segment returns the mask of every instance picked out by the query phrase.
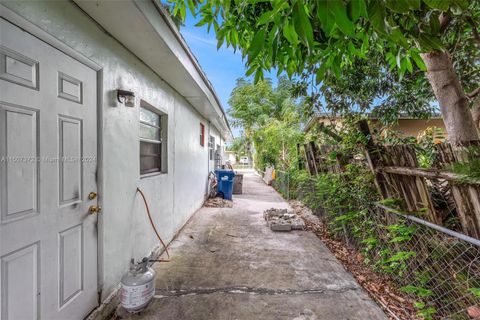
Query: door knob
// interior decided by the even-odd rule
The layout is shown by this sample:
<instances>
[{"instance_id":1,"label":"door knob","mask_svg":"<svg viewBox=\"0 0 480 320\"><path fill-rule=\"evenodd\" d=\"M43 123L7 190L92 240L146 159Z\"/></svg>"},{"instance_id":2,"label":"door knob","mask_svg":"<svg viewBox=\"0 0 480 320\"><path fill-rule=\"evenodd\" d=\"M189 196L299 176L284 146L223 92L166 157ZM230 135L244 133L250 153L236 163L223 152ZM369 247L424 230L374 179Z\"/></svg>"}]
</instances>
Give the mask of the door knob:
<instances>
[{"instance_id":1,"label":"door knob","mask_svg":"<svg viewBox=\"0 0 480 320\"><path fill-rule=\"evenodd\" d=\"M95 214L101 212L102 208L100 206L92 205L89 208L89 213L91 214Z\"/></svg>"},{"instance_id":2,"label":"door knob","mask_svg":"<svg viewBox=\"0 0 480 320\"><path fill-rule=\"evenodd\" d=\"M97 193L95 192L90 192L88 196L88 199L91 200L95 199L97 197Z\"/></svg>"}]
</instances>

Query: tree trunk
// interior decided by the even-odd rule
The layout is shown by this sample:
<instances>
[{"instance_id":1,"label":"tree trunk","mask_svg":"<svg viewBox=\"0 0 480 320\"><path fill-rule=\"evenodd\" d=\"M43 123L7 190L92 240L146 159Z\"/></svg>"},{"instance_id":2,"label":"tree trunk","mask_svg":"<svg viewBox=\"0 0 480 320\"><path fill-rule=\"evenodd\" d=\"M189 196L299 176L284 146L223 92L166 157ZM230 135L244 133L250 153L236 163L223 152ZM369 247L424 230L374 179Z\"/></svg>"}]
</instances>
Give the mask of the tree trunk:
<instances>
[{"instance_id":1,"label":"tree trunk","mask_svg":"<svg viewBox=\"0 0 480 320\"><path fill-rule=\"evenodd\" d=\"M480 95L478 95L474 101L472 110L471 111L474 122L477 127L477 128L480 135Z\"/></svg>"},{"instance_id":2,"label":"tree trunk","mask_svg":"<svg viewBox=\"0 0 480 320\"><path fill-rule=\"evenodd\" d=\"M465 142L473 141L479 139L478 132L468 105L468 101L463 89L453 68L452 60L447 52L434 51L436 52L425 53L421 55L427 67L427 76L439 104L450 142L454 145L460 145Z\"/></svg>"}]
</instances>

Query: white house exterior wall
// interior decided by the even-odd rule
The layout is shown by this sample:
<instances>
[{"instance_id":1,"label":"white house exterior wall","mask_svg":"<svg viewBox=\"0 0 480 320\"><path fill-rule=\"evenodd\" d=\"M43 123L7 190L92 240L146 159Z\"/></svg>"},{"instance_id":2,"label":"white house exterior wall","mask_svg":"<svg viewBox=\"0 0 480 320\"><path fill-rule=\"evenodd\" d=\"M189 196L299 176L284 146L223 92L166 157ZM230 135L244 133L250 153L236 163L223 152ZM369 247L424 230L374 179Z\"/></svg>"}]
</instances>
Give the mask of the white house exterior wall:
<instances>
[{"instance_id":1,"label":"white house exterior wall","mask_svg":"<svg viewBox=\"0 0 480 320\"><path fill-rule=\"evenodd\" d=\"M99 98L99 121L98 140L100 144L99 153L103 160L99 166L100 178L98 182L99 200L103 210L99 217L99 280L104 300L118 285L121 277L128 268L129 261L132 256L138 259L150 253L158 244L145 212L142 200L136 192L136 188L140 187L146 195L154 221L164 241L168 242L203 202L207 181L208 170L213 169L213 161L208 161L208 135L203 148L199 141L199 122L204 123L206 128L223 147L224 142L216 128L210 126L208 121L190 106L188 102L117 41L106 33L88 16L71 1L32 1L28 2L2 2L2 4L101 66ZM168 115L168 173L141 179L139 172L139 104L140 98ZM134 90L137 100L135 108L126 107L116 101L116 89Z\"/></svg>"},{"instance_id":2,"label":"white house exterior wall","mask_svg":"<svg viewBox=\"0 0 480 320\"><path fill-rule=\"evenodd\" d=\"M223 160L223 149L225 144L224 139L221 135L218 129L217 130L214 126L210 125L209 128L209 136L213 136L215 139L215 143L214 148L216 151L217 145L220 145L221 155ZM211 171L215 169L214 166L215 156L213 159L209 161L209 170Z\"/></svg>"}]
</instances>

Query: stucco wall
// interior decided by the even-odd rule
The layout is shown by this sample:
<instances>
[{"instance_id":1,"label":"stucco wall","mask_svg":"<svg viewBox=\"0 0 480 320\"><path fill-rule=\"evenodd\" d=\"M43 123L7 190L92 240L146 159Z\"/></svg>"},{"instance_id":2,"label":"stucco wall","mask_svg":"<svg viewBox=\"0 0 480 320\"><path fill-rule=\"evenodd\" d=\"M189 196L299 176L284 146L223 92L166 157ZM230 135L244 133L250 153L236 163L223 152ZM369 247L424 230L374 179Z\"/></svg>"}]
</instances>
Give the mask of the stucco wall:
<instances>
[{"instance_id":1,"label":"stucco wall","mask_svg":"<svg viewBox=\"0 0 480 320\"><path fill-rule=\"evenodd\" d=\"M430 127L434 127L442 129L446 137L447 133L444 123L442 119L398 119L398 125L393 126L392 130L400 131L406 136L411 136L416 137L428 128Z\"/></svg>"},{"instance_id":2,"label":"stucco wall","mask_svg":"<svg viewBox=\"0 0 480 320\"><path fill-rule=\"evenodd\" d=\"M217 142L220 137L218 130L209 127L208 121L204 119L176 92L130 52L106 33L91 19L72 2L58 1L2 2L5 6L49 33L102 67L100 100L101 110L99 138L100 143L100 155L103 159L99 184L99 200L104 210L99 216L99 279L103 298L107 297L116 287L127 268L131 257L138 259L150 253L158 244L147 218L141 199L135 189L140 186L147 197L154 220L160 233L165 241L169 241L203 202L209 167L207 142L203 148L199 142L199 121L203 122L210 132L214 132ZM115 90L119 88L134 91L137 98L142 100L168 114L168 173L141 179L139 172L139 100L135 108L128 108L116 102Z\"/></svg>"}]
</instances>

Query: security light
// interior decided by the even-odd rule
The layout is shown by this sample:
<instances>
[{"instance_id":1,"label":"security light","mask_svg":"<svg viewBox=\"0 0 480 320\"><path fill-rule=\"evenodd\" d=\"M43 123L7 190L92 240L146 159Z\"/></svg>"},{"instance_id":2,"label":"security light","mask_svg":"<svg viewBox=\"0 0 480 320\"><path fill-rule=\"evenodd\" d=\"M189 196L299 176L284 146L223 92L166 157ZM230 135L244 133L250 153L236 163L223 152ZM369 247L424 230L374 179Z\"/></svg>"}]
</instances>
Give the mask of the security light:
<instances>
[{"instance_id":1,"label":"security light","mask_svg":"<svg viewBox=\"0 0 480 320\"><path fill-rule=\"evenodd\" d=\"M134 107L135 105L135 97L134 93L130 91L122 90L118 89L117 92L117 100L121 103L128 107Z\"/></svg>"}]
</instances>

